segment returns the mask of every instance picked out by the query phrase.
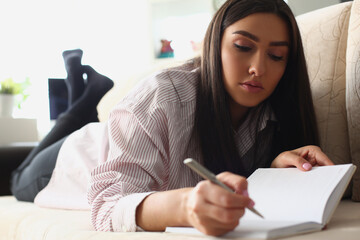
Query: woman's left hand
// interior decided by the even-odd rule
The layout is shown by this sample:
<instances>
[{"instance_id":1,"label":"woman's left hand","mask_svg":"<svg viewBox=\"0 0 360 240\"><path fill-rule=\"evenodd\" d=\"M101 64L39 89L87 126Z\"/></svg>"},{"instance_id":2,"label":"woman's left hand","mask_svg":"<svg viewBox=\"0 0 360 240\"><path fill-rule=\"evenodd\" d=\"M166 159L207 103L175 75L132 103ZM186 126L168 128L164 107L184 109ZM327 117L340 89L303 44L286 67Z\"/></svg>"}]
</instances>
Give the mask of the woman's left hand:
<instances>
[{"instance_id":1,"label":"woman's left hand","mask_svg":"<svg viewBox=\"0 0 360 240\"><path fill-rule=\"evenodd\" d=\"M306 171L311 170L313 166L318 166L335 165L321 150L318 146L314 146L305 146L291 151L287 151L283 152L276 157L272 162L271 167L276 168L296 167L301 170Z\"/></svg>"}]
</instances>

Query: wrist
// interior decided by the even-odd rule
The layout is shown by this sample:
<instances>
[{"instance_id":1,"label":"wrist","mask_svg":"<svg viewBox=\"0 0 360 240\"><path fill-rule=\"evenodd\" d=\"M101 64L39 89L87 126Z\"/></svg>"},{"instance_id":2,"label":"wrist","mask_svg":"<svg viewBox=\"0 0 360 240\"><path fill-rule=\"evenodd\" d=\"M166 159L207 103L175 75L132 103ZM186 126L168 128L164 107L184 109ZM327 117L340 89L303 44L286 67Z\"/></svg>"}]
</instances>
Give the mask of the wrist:
<instances>
[{"instance_id":1,"label":"wrist","mask_svg":"<svg viewBox=\"0 0 360 240\"><path fill-rule=\"evenodd\" d=\"M192 188L184 188L180 189L172 190L161 192L157 192L150 195L145 198L139 205L136 212L136 221L138 226L147 231L163 231L166 227L177 226L190 226L188 219L187 213L186 209L188 196Z\"/></svg>"},{"instance_id":2,"label":"wrist","mask_svg":"<svg viewBox=\"0 0 360 240\"><path fill-rule=\"evenodd\" d=\"M188 213L188 208L187 210L189 195L192 189L193 188L184 188L180 195L180 199L181 199L180 203L179 212L179 216L182 216L178 219L180 220L179 225L180 226L191 226L190 219Z\"/></svg>"}]
</instances>

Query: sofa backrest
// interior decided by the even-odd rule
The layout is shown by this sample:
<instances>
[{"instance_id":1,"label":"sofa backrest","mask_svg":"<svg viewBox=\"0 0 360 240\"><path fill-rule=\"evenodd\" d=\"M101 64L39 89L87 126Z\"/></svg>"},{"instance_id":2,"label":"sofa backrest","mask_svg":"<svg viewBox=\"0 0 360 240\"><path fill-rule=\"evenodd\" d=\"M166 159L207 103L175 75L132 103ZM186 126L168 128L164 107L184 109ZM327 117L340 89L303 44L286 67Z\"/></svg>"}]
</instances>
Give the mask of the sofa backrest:
<instances>
[{"instance_id":1,"label":"sofa backrest","mask_svg":"<svg viewBox=\"0 0 360 240\"><path fill-rule=\"evenodd\" d=\"M296 18L301 32L311 85L315 108L318 124L322 149L336 164L351 163L357 165L357 171L353 179L352 194L353 199L360 201L360 88L360 0L356 0L353 2L347 2L324 8L301 15Z\"/></svg>"},{"instance_id":2,"label":"sofa backrest","mask_svg":"<svg viewBox=\"0 0 360 240\"><path fill-rule=\"evenodd\" d=\"M352 5L351 13L349 21L347 45L346 62L346 100L347 118L349 137L350 154L351 154L352 163L357 166L357 171L353 178L353 194L352 199L360 202L360 0L355 0Z\"/></svg>"},{"instance_id":3,"label":"sofa backrest","mask_svg":"<svg viewBox=\"0 0 360 240\"><path fill-rule=\"evenodd\" d=\"M298 24L301 32L311 85L314 103L319 127L321 144L322 149L329 155L331 159L337 163L343 163L348 162L350 156L345 98L346 80L346 51L348 26L352 3L348 2L335 5L301 15L297 17Z\"/></svg>"}]
</instances>

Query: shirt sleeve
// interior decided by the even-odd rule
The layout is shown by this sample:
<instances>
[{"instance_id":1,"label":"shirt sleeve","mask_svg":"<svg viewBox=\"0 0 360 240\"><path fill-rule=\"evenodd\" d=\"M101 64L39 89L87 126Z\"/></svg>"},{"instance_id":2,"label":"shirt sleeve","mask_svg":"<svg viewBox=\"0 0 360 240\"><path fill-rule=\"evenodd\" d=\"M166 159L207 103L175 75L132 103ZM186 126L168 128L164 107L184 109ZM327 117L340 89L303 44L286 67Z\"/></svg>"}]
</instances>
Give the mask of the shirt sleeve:
<instances>
[{"instance_id":1,"label":"shirt sleeve","mask_svg":"<svg viewBox=\"0 0 360 240\"><path fill-rule=\"evenodd\" d=\"M155 114L155 116L146 117L135 114L125 108L118 107L111 114L109 120L109 152L107 160L92 171L90 187L88 193L88 198L91 205L91 212L92 222L96 230L105 231L135 231L140 229L136 226L136 208L143 200L147 196L153 192L166 190L168 171L166 135L163 129L159 124L166 122L161 118L161 114ZM138 120L142 118L146 120Z\"/></svg>"}]
</instances>

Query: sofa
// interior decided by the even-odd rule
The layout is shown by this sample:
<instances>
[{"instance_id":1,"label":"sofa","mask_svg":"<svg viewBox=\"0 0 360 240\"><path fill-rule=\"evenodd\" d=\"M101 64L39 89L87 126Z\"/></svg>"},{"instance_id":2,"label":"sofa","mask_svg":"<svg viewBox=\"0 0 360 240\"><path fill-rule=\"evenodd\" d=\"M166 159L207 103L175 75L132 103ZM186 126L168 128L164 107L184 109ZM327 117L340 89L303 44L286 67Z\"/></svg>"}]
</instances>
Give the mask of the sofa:
<instances>
[{"instance_id":1,"label":"sofa","mask_svg":"<svg viewBox=\"0 0 360 240\"><path fill-rule=\"evenodd\" d=\"M304 14L297 17L303 41L320 134L321 146L323 150L336 164L347 163L352 163L357 166L356 172L334 216L326 230L318 233L295 237L290 239L356 239L360 234L360 184L360 0L342 3ZM177 234L161 233L116 233L96 232L91 225L89 210L66 210L41 208L32 203L19 202L12 196L1 196L0 201L0 240L22 240L41 239L45 240L66 239L100 239L104 240L111 239L197 239L201 237L185 237ZM4 163L7 167L3 171L6 176L2 174L0 195L6 195L10 193L7 187L9 172L18 165L30 149L22 148L15 151L5 147L0 150L0 169L4 169ZM98 107L100 120L105 121L110 110L139 79L138 75L121 84L116 83L114 88L103 98ZM10 160L14 160L11 165Z\"/></svg>"}]
</instances>

